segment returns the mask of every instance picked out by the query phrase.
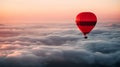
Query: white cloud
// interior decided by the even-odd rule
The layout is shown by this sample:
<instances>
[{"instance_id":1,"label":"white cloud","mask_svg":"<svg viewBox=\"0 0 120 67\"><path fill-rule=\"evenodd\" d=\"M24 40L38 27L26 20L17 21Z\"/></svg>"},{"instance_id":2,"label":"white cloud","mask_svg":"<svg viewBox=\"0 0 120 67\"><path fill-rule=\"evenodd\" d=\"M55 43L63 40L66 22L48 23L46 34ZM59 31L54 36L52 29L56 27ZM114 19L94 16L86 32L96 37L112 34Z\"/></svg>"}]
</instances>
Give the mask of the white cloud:
<instances>
[{"instance_id":1,"label":"white cloud","mask_svg":"<svg viewBox=\"0 0 120 67\"><path fill-rule=\"evenodd\" d=\"M55 29L57 30L49 29L51 27L47 27L46 31L45 31L41 33L46 33L48 34L39 36L41 32L41 27L39 30L39 26L38 24L36 28L33 24L32 29L31 31L29 28L29 26L24 29L22 33L19 34L19 36L14 36L4 38L0 38L0 66L9 67L7 66L11 65L14 67L42 67L46 66L50 67L52 65L53 65L52 67L55 67L56 64L64 66L65 65L71 65L71 67L72 67L75 65L79 66L88 67L92 67L96 66L99 67L103 66L110 67L118 67L120 62L120 42L119 27L115 27L117 26L113 24L111 28L111 26L104 26L105 29L97 28L89 34L89 38L88 39L84 39L78 29L73 29L71 25L70 24L69 29L65 26L67 25L61 27L66 28L64 30L59 28ZM36 33L28 33L29 32L35 32ZM54 28L58 26L56 26L54 27L51 28ZM17 29L16 31L13 32L17 32ZM24 63L27 62L28 64ZM13 33L12 31L11 35ZM44 29L43 27L42 30ZM39 31L37 32L34 31ZM50 30L50 33L49 31ZM27 34L26 32L27 31Z\"/></svg>"}]
</instances>

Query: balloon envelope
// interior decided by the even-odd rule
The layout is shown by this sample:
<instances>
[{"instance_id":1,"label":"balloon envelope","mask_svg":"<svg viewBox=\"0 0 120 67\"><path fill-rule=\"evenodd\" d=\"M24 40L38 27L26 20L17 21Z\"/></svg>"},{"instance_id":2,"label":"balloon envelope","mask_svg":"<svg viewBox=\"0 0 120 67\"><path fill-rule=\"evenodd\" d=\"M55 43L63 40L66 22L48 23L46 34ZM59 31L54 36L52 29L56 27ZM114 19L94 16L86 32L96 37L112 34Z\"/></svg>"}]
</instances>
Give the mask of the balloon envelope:
<instances>
[{"instance_id":1,"label":"balloon envelope","mask_svg":"<svg viewBox=\"0 0 120 67\"><path fill-rule=\"evenodd\" d=\"M91 12L81 12L83 13L79 13L76 17L76 23L81 32L84 34L85 38L87 38L86 35L87 34L93 29L96 24L97 20L97 19L96 15Z\"/></svg>"}]
</instances>

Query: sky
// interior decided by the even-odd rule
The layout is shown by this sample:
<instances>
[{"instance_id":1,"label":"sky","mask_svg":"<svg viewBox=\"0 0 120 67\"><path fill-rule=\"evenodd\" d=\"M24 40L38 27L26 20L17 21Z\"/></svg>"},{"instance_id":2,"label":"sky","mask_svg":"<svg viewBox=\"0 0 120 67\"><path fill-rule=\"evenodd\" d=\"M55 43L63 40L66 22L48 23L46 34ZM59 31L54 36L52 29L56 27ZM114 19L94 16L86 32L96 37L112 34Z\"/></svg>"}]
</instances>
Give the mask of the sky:
<instances>
[{"instance_id":1,"label":"sky","mask_svg":"<svg viewBox=\"0 0 120 67\"><path fill-rule=\"evenodd\" d=\"M88 12L88 11L92 12L96 14L98 19L98 22L119 22L120 20L120 0L0 0L0 23L8 24L11 23L36 23L49 22L47 23L59 21L74 22L74 20L77 14L81 12Z\"/></svg>"}]
</instances>

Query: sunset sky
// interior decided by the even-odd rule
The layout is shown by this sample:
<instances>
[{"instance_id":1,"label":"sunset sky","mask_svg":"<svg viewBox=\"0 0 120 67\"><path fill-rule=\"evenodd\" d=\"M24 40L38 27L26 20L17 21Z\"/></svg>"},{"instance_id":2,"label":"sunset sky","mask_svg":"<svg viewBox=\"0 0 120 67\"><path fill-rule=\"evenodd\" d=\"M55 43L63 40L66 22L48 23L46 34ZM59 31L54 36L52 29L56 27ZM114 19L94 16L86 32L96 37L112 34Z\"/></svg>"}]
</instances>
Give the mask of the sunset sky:
<instances>
[{"instance_id":1,"label":"sunset sky","mask_svg":"<svg viewBox=\"0 0 120 67\"><path fill-rule=\"evenodd\" d=\"M61 21L65 21L74 22L74 19L79 12L88 11L90 11L96 14L98 18L98 21L101 22L119 22L120 20L120 0L0 0L0 23L24 23L35 22L33 23L37 22L41 22L45 21L46 22Z\"/></svg>"}]
</instances>

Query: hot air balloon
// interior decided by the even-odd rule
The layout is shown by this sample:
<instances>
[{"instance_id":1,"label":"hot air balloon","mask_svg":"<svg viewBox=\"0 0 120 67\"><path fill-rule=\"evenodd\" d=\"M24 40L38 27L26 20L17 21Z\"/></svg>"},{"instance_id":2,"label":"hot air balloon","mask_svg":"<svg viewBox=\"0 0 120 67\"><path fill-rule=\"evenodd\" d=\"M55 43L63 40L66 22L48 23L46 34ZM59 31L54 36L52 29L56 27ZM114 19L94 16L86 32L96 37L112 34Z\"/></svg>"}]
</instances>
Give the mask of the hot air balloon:
<instances>
[{"instance_id":1,"label":"hot air balloon","mask_svg":"<svg viewBox=\"0 0 120 67\"><path fill-rule=\"evenodd\" d=\"M76 24L79 29L83 34L85 39L87 39L87 34L91 32L91 31L95 26L97 22L97 18L95 14L91 12L81 12L83 13L79 13L76 17Z\"/></svg>"}]
</instances>

